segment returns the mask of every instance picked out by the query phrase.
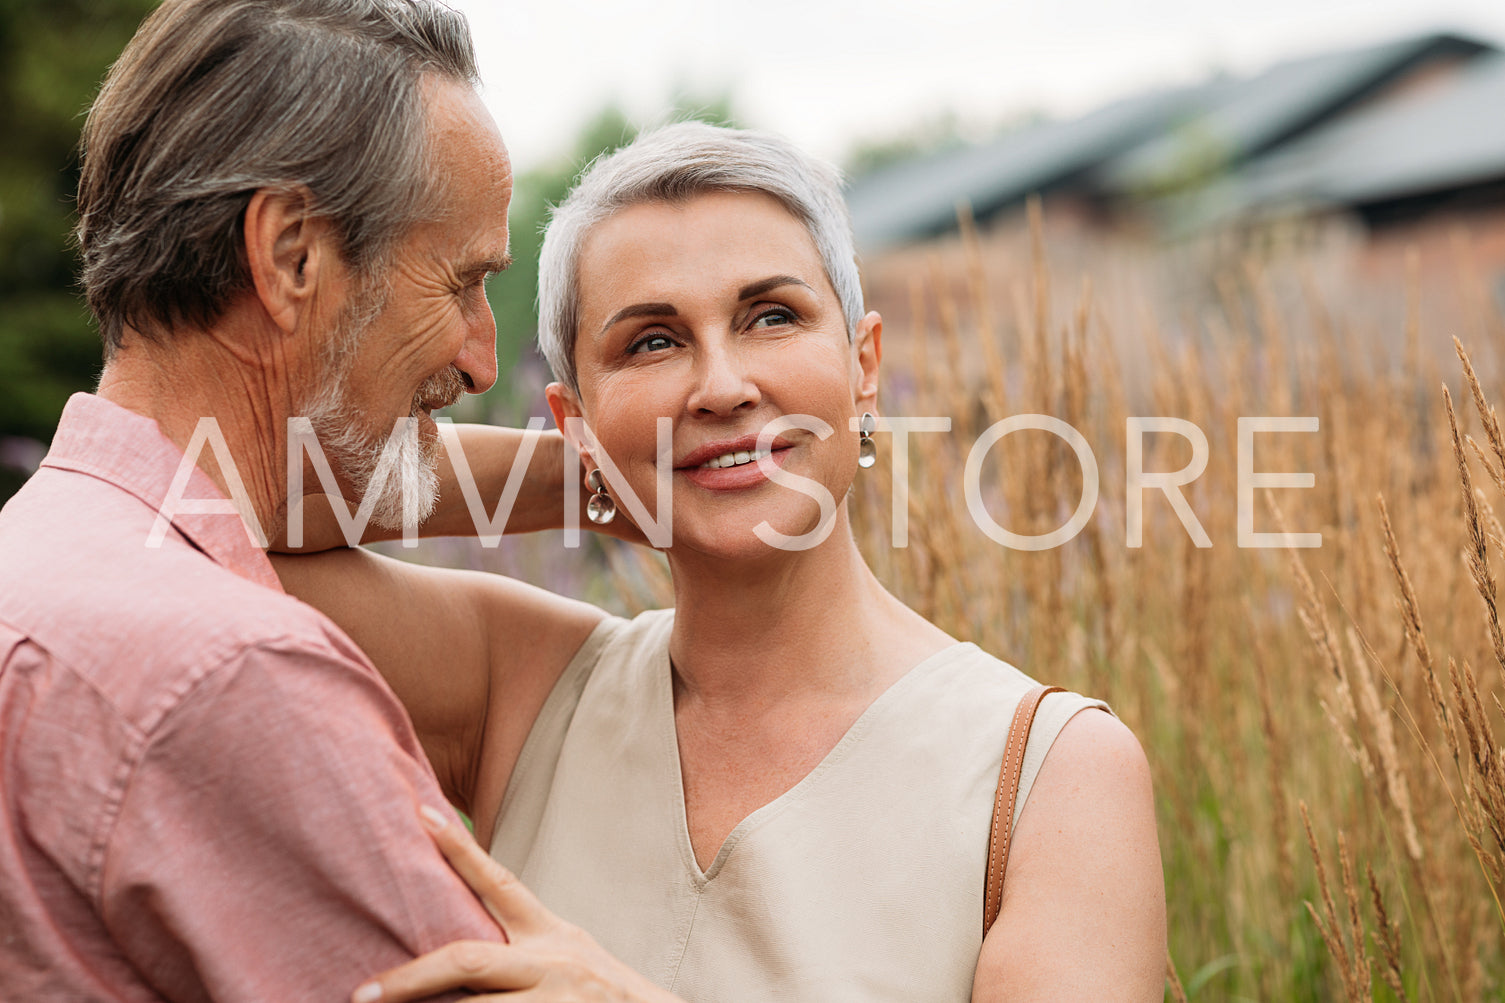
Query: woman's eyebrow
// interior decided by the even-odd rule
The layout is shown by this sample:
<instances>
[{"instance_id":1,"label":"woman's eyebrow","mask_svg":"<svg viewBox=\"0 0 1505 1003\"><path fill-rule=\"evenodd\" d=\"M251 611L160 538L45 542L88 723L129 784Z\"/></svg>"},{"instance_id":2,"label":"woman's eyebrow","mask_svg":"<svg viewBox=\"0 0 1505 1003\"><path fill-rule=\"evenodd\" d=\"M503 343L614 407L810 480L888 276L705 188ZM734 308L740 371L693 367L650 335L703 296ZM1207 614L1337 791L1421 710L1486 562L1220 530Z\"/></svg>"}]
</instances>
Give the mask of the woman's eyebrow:
<instances>
[{"instance_id":1,"label":"woman's eyebrow","mask_svg":"<svg viewBox=\"0 0 1505 1003\"><path fill-rule=\"evenodd\" d=\"M637 317L658 317L675 315L676 311L672 304L661 303L645 303L635 304L624 308L612 316L598 332L598 336L603 335L620 321Z\"/></svg>"},{"instance_id":2,"label":"woman's eyebrow","mask_svg":"<svg viewBox=\"0 0 1505 1003\"><path fill-rule=\"evenodd\" d=\"M603 335L615 325L624 320L637 317L656 317L671 316L677 313L675 307L670 303L657 302L636 304L623 308L609 318L599 331L598 336ZM779 275L757 281L739 289L738 300L743 301L754 298L775 288L791 284L811 289L808 283L798 277L786 275Z\"/></svg>"},{"instance_id":3,"label":"woman's eyebrow","mask_svg":"<svg viewBox=\"0 0 1505 1003\"><path fill-rule=\"evenodd\" d=\"M786 275L780 275L764 279L741 288L738 295L739 301L744 301L755 297L779 287L792 284L802 286L807 289L811 288L808 283L797 277Z\"/></svg>"}]
</instances>

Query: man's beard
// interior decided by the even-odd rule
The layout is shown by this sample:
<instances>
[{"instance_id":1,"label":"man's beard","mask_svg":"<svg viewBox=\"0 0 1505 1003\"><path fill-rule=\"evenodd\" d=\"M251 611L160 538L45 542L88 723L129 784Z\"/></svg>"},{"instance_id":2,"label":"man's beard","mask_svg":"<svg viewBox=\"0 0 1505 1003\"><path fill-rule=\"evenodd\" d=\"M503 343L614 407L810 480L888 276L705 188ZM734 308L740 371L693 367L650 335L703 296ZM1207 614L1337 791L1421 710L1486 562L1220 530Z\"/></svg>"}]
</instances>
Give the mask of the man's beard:
<instances>
[{"instance_id":1,"label":"man's beard","mask_svg":"<svg viewBox=\"0 0 1505 1003\"><path fill-rule=\"evenodd\" d=\"M319 388L300 411L310 421L316 440L337 476L348 486L359 504L374 493L371 523L393 531L420 524L433 512L438 496L439 440L423 437L417 418L423 410L434 410L454 404L466 390L466 379L455 365L425 380L414 393L410 414L400 431L394 434L393 427L365 427L350 402L350 366L367 329L384 308L385 298L372 281L365 290L357 293L329 344Z\"/></svg>"}]
</instances>

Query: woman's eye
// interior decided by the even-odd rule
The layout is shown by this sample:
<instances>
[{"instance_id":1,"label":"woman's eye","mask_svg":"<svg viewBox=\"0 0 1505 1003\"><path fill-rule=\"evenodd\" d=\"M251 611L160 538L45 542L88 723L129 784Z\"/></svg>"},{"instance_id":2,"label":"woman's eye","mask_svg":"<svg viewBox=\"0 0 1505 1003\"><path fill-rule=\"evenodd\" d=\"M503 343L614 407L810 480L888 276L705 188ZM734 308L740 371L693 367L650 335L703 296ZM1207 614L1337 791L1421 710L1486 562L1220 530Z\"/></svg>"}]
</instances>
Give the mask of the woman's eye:
<instances>
[{"instance_id":1,"label":"woman's eye","mask_svg":"<svg viewBox=\"0 0 1505 1003\"><path fill-rule=\"evenodd\" d=\"M629 350L633 354L661 351L673 346L674 342L667 336L663 334L650 334L636 341Z\"/></svg>"},{"instance_id":2,"label":"woman's eye","mask_svg":"<svg viewBox=\"0 0 1505 1003\"><path fill-rule=\"evenodd\" d=\"M773 327L793 323L795 319L792 313L783 309L771 309L757 316L753 321L751 327Z\"/></svg>"}]
</instances>

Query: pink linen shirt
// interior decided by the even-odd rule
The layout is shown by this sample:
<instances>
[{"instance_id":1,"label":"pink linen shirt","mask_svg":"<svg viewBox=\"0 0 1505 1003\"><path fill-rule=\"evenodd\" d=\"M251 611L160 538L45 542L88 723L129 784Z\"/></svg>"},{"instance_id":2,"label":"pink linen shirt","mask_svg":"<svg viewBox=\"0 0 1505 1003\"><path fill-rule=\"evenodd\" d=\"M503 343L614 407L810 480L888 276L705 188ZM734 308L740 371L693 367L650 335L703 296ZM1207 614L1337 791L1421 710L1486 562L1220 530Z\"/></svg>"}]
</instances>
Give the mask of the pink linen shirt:
<instances>
[{"instance_id":1,"label":"pink linen shirt","mask_svg":"<svg viewBox=\"0 0 1505 1003\"><path fill-rule=\"evenodd\" d=\"M361 651L327 618L283 592L269 562L234 515L179 515L158 549L146 546L160 504L184 455L150 420L89 394L70 399L45 462L0 513L0 999L7 1001L342 1001L369 975L458 938L500 939L495 925L433 847L414 814L417 803L445 804L404 709ZM196 470L185 497L222 497L206 475Z\"/></svg>"}]
</instances>

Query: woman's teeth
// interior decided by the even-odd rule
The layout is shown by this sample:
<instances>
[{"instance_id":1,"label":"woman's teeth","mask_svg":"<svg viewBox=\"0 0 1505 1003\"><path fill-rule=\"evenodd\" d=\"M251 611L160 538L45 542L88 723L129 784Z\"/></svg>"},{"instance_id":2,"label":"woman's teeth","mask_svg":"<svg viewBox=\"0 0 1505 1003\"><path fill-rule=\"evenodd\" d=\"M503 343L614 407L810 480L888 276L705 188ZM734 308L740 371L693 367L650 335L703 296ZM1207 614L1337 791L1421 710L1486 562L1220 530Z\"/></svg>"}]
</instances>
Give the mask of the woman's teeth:
<instances>
[{"instance_id":1,"label":"woman's teeth","mask_svg":"<svg viewBox=\"0 0 1505 1003\"><path fill-rule=\"evenodd\" d=\"M754 450L729 452L718 457L712 458L701 465L701 469L713 469L729 467L746 464L770 456L772 450Z\"/></svg>"}]
</instances>

